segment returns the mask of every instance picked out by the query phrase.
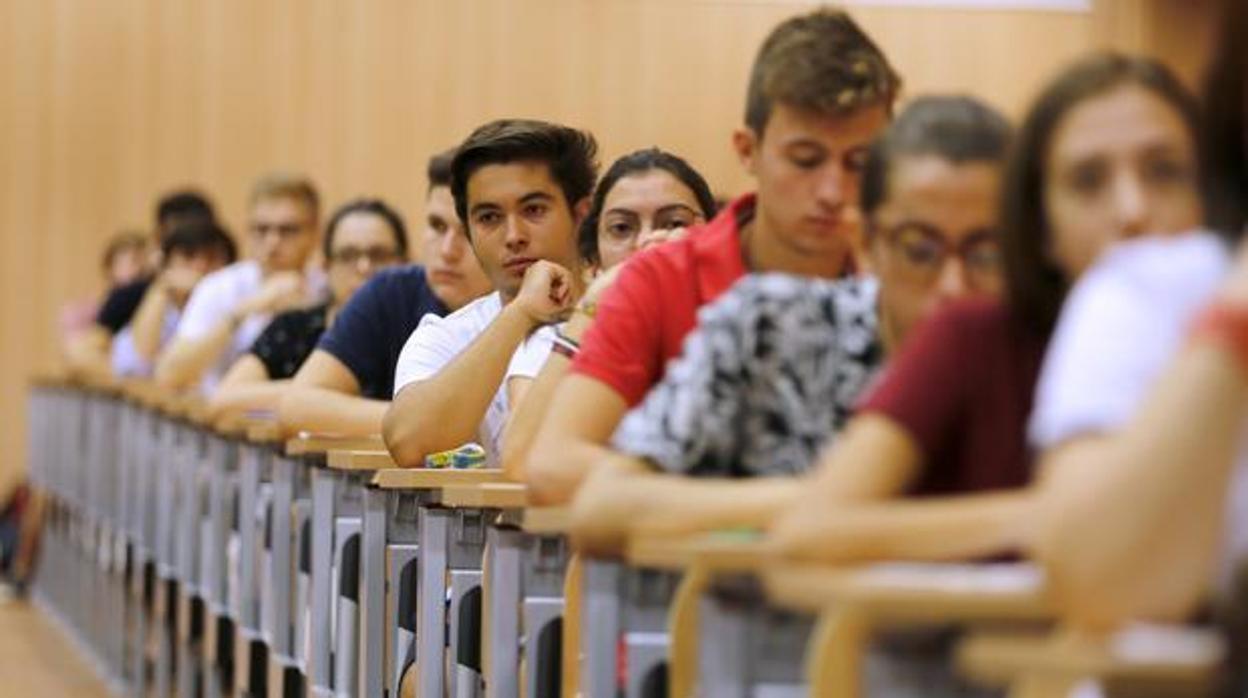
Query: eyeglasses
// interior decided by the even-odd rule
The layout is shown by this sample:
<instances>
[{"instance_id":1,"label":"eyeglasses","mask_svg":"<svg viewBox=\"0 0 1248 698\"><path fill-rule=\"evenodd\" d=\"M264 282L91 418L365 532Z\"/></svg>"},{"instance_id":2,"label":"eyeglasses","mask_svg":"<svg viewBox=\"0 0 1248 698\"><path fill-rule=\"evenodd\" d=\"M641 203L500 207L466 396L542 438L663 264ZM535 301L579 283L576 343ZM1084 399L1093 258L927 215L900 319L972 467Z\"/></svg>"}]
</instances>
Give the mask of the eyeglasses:
<instances>
[{"instance_id":1,"label":"eyeglasses","mask_svg":"<svg viewBox=\"0 0 1248 698\"><path fill-rule=\"evenodd\" d=\"M280 238L285 239L293 238L305 232L305 226L300 224L291 223L285 224L276 224L256 223L251 225L250 229L252 234L257 238L262 239L271 233L277 234Z\"/></svg>"},{"instance_id":2,"label":"eyeglasses","mask_svg":"<svg viewBox=\"0 0 1248 698\"><path fill-rule=\"evenodd\" d=\"M980 290L990 289L999 285L1002 265L1000 243L997 235L991 232L984 232L972 234L955 245L948 242L937 230L919 223L910 222L882 231L886 239L900 254L901 266L909 276L919 283L930 284L936 281L950 256L956 256L961 261L967 285Z\"/></svg>"},{"instance_id":3,"label":"eyeglasses","mask_svg":"<svg viewBox=\"0 0 1248 698\"><path fill-rule=\"evenodd\" d=\"M392 249L381 247L360 248L354 247L344 247L332 252L330 258L332 263L344 266L357 266L362 259L367 259L372 267L377 267L392 263L398 259L398 253Z\"/></svg>"}]
</instances>

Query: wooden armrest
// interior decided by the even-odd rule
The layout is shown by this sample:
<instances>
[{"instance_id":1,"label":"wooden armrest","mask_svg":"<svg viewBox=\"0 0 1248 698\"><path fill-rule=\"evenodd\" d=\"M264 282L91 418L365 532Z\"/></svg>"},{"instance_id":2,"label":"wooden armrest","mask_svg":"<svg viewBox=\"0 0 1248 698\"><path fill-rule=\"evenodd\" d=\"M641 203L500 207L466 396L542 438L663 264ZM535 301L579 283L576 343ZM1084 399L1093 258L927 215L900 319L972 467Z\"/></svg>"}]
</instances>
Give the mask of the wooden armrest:
<instances>
[{"instance_id":1,"label":"wooden armrest","mask_svg":"<svg viewBox=\"0 0 1248 698\"><path fill-rule=\"evenodd\" d=\"M88 391L108 395L118 395L121 391L121 380L109 375L105 376L101 375L85 375L78 378L78 382L81 387Z\"/></svg>"},{"instance_id":2,"label":"wooden armrest","mask_svg":"<svg viewBox=\"0 0 1248 698\"><path fill-rule=\"evenodd\" d=\"M466 508L518 509L527 506L527 488L522 484L511 482L491 482L477 485L454 485L443 488L440 501L444 506Z\"/></svg>"},{"instance_id":3,"label":"wooden armrest","mask_svg":"<svg viewBox=\"0 0 1248 698\"><path fill-rule=\"evenodd\" d=\"M763 576L769 598L780 605L806 611L818 611L834 605L841 607L851 605L876 617L903 620L1048 619L1054 614L1040 572L1033 564L974 565L970 564L888 563L854 568L832 568L825 565L806 565L793 563L768 569Z\"/></svg>"},{"instance_id":4,"label":"wooden armrest","mask_svg":"<svg viewBox=\"0 0 1248 698\"><path fill-rule=\"evenodd\" d=\"M568 532L570 521L570 510L564 507L529 507L523 511L520 528L528 533L539 534L563 534Z\"/></svg>"},{"instance_id":5,"label":"wooden armrest","mask_svg":"<svg viewBox=\"0 0 1248 698\"><path fill-rule=\"evenodd\" d=\"M322 433L312 433L304 431L286 441L285 450L287 456L312 455L323 455L332 450L385 451L385 446L380 435L364 437Z\"/></svg>"},{"instance_id":6,"label":"wooden armrest","mask_svg":"<svg viewBox=\"0 0 1248 698\"><path fill-rule=\"evenodd\" d=\"M68 374L60 372L55 372L41 371L30 375L28 378L28 385L33 388L62 388L71 384Z\"/></svg>"},{"instance_id":7,"label":"wooden armrest","mask_svg":"<svg viewBox=\"0 0 1248 698\"><path fill-rule=\"evenodd\" d=\"M371 471L396 468L396 464L388 452L384 450L349 450L331 449L326 455L328 467L335 470L352 471Z\"/></svg>"},{"instance_id":8,"label":"wooden armrest","mask_svg":"<svg viewBox=\"0 0 1248 698\"><path fill-rule=\"evenodd\" d=\"M959 670L975 680L996 685L1048 679L1045 685L1091 678L1153 685L1161 683L1190 686L1194 695L1201 695L1215 684L1227 649L1222 637L1211 630L1180 626L1133 625L1101 639L1059 630L1043 634L978 633L964 640L959 646L956 659Z\"/></svg>"},{"instance_id":9,"label":"wooden armrest","mask_svg":"<svg viewBox=\"0 0 1248 698\"><path fill-rule=\"evenodd\" d=\"M418 468L402 469L391 466L391 468L379 470L372 480L373 485L382 489L441 489L448 486L467 485L478 485L488 483L504 483L508 482L500 469L440 469Z\"/></svg>"}]
</instances>

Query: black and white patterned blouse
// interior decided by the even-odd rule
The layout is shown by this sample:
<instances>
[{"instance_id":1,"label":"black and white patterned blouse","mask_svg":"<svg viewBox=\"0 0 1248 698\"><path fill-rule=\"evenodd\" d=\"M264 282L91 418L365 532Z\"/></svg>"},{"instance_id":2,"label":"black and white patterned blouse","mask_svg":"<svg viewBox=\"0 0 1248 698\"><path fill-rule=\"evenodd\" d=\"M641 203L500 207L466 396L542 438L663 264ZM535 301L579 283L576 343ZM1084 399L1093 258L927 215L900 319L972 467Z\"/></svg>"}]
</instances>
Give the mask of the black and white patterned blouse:
<instances>
[{"instance_id":1,"label":"black and white patterned blouse","mask_svg":"<svg viewBox=\"0 0 1248 698\"><path fill-rule=\"evenodd\" d=\"M612 439L616 449L645 459L664 471L688 475L742 477L801 474L811 468L821 448L841 429L884 356L877 332L877 282L869 277L826 281L780 274L758 274L745 277L714 303L699 310L699 325L685 340L682 355L668 363L664 377L622 421Z\"/></svg>"}]
</instances>

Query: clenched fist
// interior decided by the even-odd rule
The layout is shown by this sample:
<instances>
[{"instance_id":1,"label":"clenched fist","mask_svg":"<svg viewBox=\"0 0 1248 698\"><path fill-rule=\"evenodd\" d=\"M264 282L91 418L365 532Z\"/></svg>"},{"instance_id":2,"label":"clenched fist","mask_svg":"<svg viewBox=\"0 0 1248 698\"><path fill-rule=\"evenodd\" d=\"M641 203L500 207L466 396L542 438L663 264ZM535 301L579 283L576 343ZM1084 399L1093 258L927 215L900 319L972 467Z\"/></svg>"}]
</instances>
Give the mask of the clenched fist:
<instances>
[{"instance_id":1,"label":"clenched fist","mask_svg":"<svg viewBox=\"0 0 1248 698\"><path fill-rule=\"evenodd\" d=\"M544 260L539 260L531 265L525 272L521 287L514 302L534 323L544 325L561 321L569 315L576 300L572 273L560 265Z\"/></svg>"}]
</instances>

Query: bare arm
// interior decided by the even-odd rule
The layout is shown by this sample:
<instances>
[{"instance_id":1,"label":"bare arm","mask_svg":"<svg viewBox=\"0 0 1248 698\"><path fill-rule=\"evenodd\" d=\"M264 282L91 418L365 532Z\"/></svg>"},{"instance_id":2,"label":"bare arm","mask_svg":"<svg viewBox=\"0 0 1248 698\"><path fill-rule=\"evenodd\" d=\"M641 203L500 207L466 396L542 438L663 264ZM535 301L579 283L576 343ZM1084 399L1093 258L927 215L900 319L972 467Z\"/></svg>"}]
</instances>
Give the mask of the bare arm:
<instances>
[{"instance_id":1,"label":"bare arm","mask_svg":"<svg viewBox=\"0 0 1248 698\"><path fill-rule=\"evenodd\" d=\"M606 445L627 409L626 401L611 388L596 379L575 374L565 377L556 390L546 417L540 428L523 470L534 502L544 505L561 505L569 503L593 464L614 455Z\"/></svg>"},{"instance_id":2,"label":"bare arm","mask_svg":"<svg viewBox=\"0 0 1248 698\"><path fill-rule=\"evenodd\" d=\"M157 359L154 375L156 381L163 386L179 389L186 388L196 383L208 368L225 350L237 326L246 316L241 314L232 314L217 321L208 333L196 339L182 338L175 338Z\"/></svg>"},{"instance_id":3,"label":"bare arm","mask_svg":"<svg viewBox=\"0 0 1248 698\"><path fill-rule=\"evenodd\" d=\"M901 494L917 473L921 457L917 445L905 431L888 418L868 413L852 419L830 448L824 451L811 482L803 497L772 526L773 534L788 547L795 549L819 545L825 533L836 530L840 524L835 503L884 499Z\"/></svg>"},{"instance_id":4,"label":"bare arm","mask_svg":"<svg viewBox=\"0 0 1248 698\"><path fill-rule=\"evenodd\" d=\"M786 517L784 528L772 537L791 557L829 563L855 563L876 560L907 560L940 561L962 560L1021 550L1025 542L1035 498L1029 491L1006 492L926 499L901 499L873 502L844 502L825 506L826 511L815 530L801 530L792 525L792 520Z\"/></svg>"},{"instance_id":5,"label":"bare arm","mask_svg":"<svg viewBox=\"0 0 1248 698\"><path fill-rule=\"evenodd\" d=\"M512 378L512 383L525 384L523 391L513 391L509 385L509 402L516 407L512 411L502 440L502 465L505 475L513 481L522 482L526 480L525 462L535 440L557 388L569 371L570 361L564 356L552 353L535 379Z\"/></svg>"},{"instance_id":6,"label":"bare arm","mask_svg":"<svg viewBox=\"0 0 1248 698\"><path fill-rule=\"evenodd\" d=\"M1184 352L1165 375L1132 423L1113 435L1075 439L1044 454L1035 553L1048 569L1054 588L1073 621L1097 630L1134 617L1172 619L1187 613L1206 591L1221 535L1224 502L1248 399L1248 379L1229 352L1210 342L1202 342Z\"/></svg>"},{"instance_id":7,"label":"bare arm","mask_svg":"<svg viewBox=\"0 0 1248 698\"><path fill-rule=\"evenodd\" d=\"M194 339L182 337L175 338L157 360L155 371L156 382L174 388L191 387L226 349L233 334L244 320L252 314L273 313L297 306L303 299L303 280L300 274L293 272L280 272L266 279L261 289L217 320L206 333ZM187 308L190 314L195 301L193 296Z\"/></svg>"},{"instance_id":8,"label":"bare arm","mask_svg":"<svg viewBox=\"0 0 1248 698\"><path fill-rule=\"evenodd\" d=\"M475 340L435 374L400 389L384 419L382 433L388 449L400 467L418 467L427 454L455 448L472 439L504 377L511 359L520 343L539 325L556 322L569 310L574 298L573 278L569 271L551 262L539 261L528 267L519 293Z\"/></svg>"},{"instance_id":9,"label":"bare arm","mask_svg":"<svg viewBox=\"0 0 1248 698\"><path fill-rule=\"evenodd\" d=\"M276 411L285 392L290 384L290 380L270 380L264 365L255 355L248 353L238 359L231 367L208 402L209 409L214 418L229 414L236 414L251 410L265 410Z\"/></svg>"},{"instance_id":10,"label":"bare arm","mask_svg":"<svg viewBox=\"0 0 1248 698\"><path fill-rule=\"evenodd\" d=\"M504 433L502 448L502 467L507 477L515 481L526 481L525 464L550 407L557 389L565 376L569 373L571 361L565 356L552 352L537 377L531 381L513 379L514 383L526 385L520 395L509 395L510 404L515 405ZM592 323L592 319L578 306L572 317L561 329L562 334L575 342L580 342L585 332ZM586 299L597 299L597 294L606 286L599 281L586 294Z\"/></svg>"},{"instance_id":11,"label":"bare arm","mask_svg":"<svg viewBox=\"0 0 1248 698\"><path fill-rule=\"evenodd\" d=\"M280 404L279 420L285 433L303 431L358 436L376 435L381 433L382 422L390 402L360 397L360 386L354 374L331 353L317 348L309 357L292 380Z\"/></svg>"},{"instance_id":12,"label":"bare arm","mask_svg":"<svg viewBox=\"0 0 1248 698\"><path fill-rule=\"evenodd\" d=\"M383 420L382 431L386 445L400 467L415 467L420 465L426 455L457 447L471 440L506 372L510 359L522 340L535 326L534 321L513 302L504 308L497 318L462 352L435 375L408 385L400 390Z\"/></svg>"},{"instance_id":13,"label":"bare arm","mask_svg":"<svg viewBox=\"0 0 1248 698\"><path fill-rule=\"evenodd\" d=\"M66 346L65 353L70 373L75 376L89 378L106 378L112 375L109 355L112 337L108 330L98 325L92 326L72 337Z\"/></svg>"},{"instance_id":14,"label":"bare arm","mask_svg":"<svg viewBox=\"0 0 1248 698\"><path fill-rule=\"evenodd\" d=\"M139 305L131 322L131 333L135 351L140 358L149 363L155 361L161 349L162 331L164 327L165 317L171 302L169 290L159 275L149 287Z\"/></svg>"},{"instance_id":15,"label":"bare arm","mask_svg":"<svg viewBox=\"0 0 1248 698\"><path fill-rule=\"evenodd\" d=\"M573 506L572 533L580 549L599 554L619 553L628 534L637 533L683 535L733 527L762 528L779 512L793 503L808 485L803 478L701 479L655 472L642 462L616 453L599 462L577 491Z\"/></svg>"}]
</instances>

